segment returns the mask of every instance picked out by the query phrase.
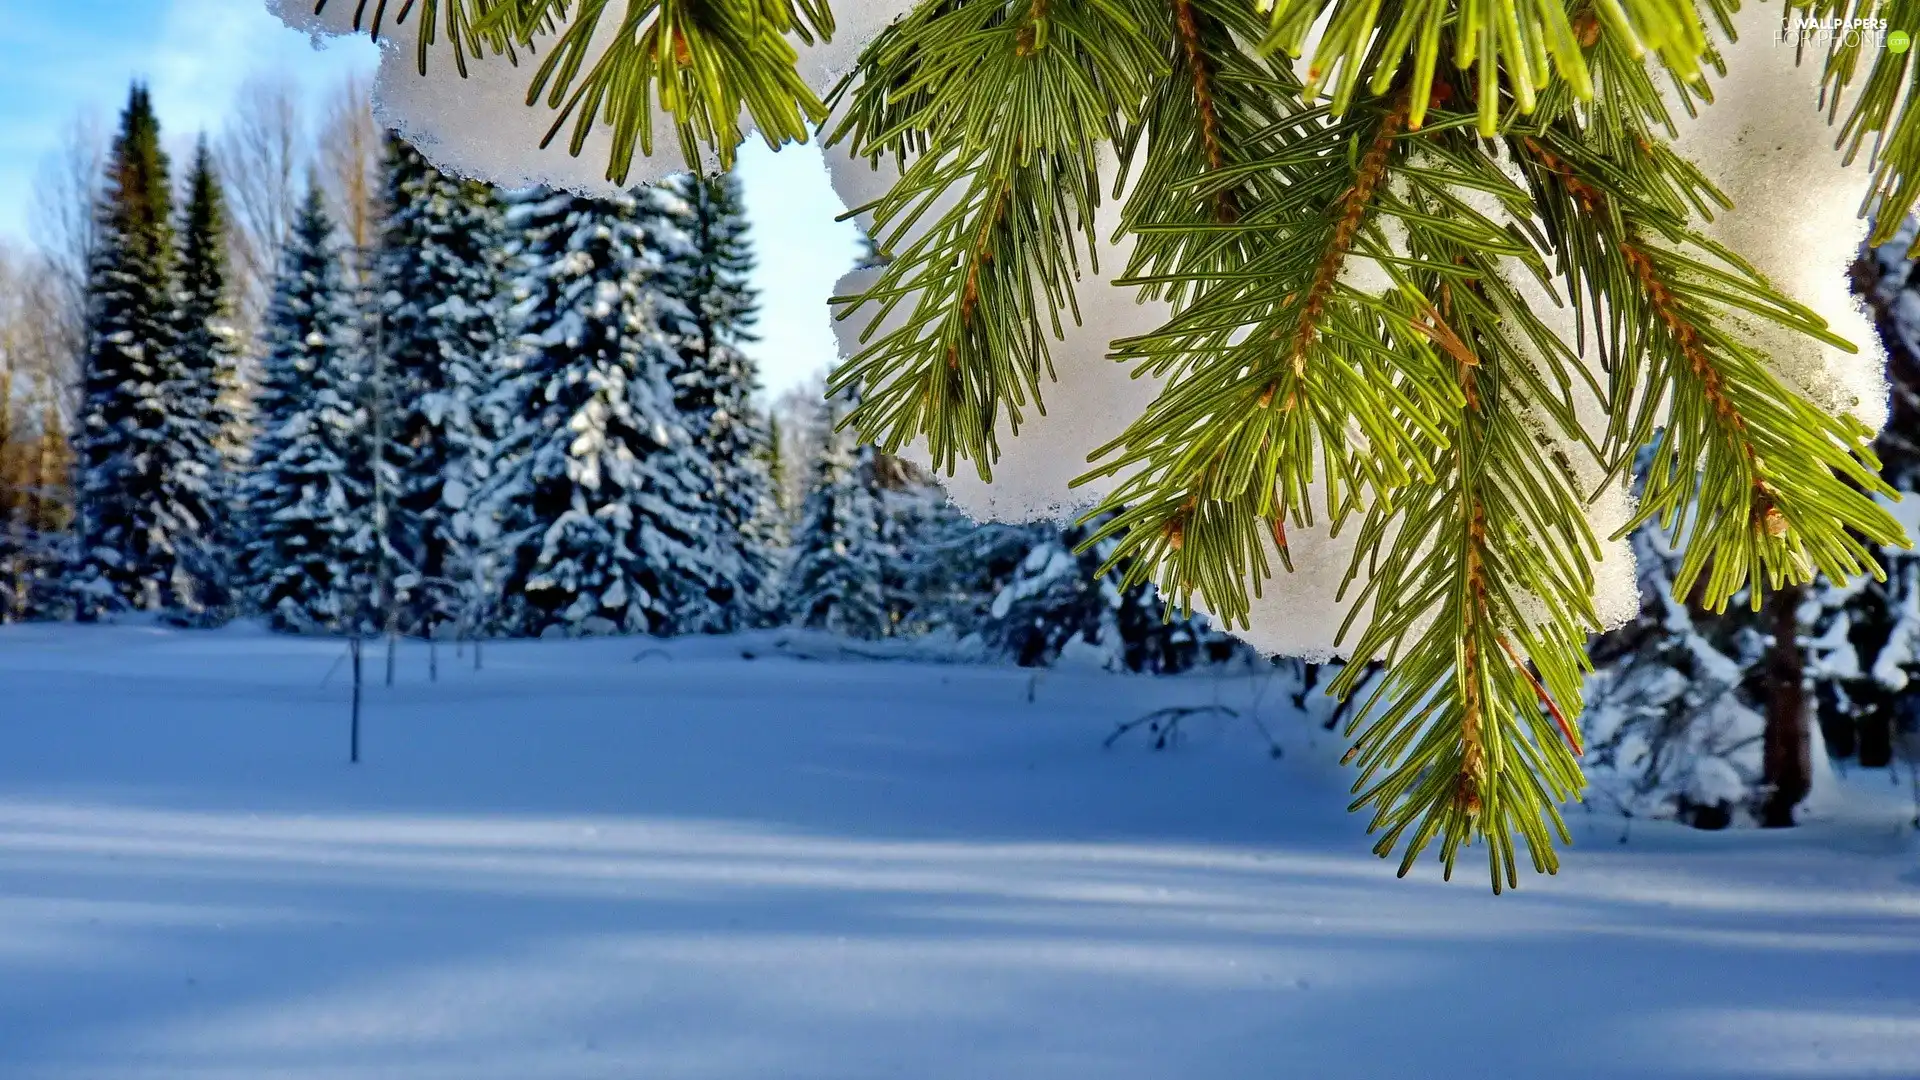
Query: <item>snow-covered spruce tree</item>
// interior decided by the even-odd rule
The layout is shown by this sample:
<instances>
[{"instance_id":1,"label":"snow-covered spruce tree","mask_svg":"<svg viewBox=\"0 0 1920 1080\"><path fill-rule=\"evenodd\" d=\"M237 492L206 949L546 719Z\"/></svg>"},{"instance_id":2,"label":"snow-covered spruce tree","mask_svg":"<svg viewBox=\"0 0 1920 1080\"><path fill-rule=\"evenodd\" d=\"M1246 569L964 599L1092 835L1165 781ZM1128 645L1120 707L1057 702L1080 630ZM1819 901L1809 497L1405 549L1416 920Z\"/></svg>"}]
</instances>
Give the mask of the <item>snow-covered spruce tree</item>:
<instances>
[{"instance_id":1,"label":"snow-covered spruce tree","mask_svg":"<svg viewBox=\"0 0 1920 1080\"><path fill-rule=\"evenodd\" d=\"M1484 841L1495 888L1516 883L1522 841L1536 870L1553 870L1560 803L1583 789L1576 730L1588 635L1631 614L1625 535L1656 519L1680 541L1674 588L1712 608L1813 580L1877 572L1869 546L1901 543L1869 445L1884 416L1871 356L1847 358L1872 335L1845 292L1860 206L1878 206L1884 239L1919 197L1920 141L1908 138L1907 54L1844 33L1778 48L1779 8L1552 0L1516 6L1400 0L847 0L838 31L826 4L701 1L644 12L629 33L595 38L605 7L548 0L444 0L400 34L444 17L468 60L397 88L396 118L450 160L500 176L552 173L588 184L573 156L594 140L614 184L732 159L747 114L773 144L825 124L839 188L893 260L849 290L859 351L836 372L836 389L859 388L858 426L878 447L1000 483L999 515L1027 515L1091 501L1133 575L1272 651L1340 651L1355 661L1333 689L1351 693L1370 661L1393 661L1353 723L1360 795L1384 855L1437 849L1450 870L1465 845ZM1874 5L1807 0L1785 14L1877 20ZM519 74L497 55L528 45L568 58ZM859 63L823 100L803 72L837 71L848 43ZM1619 487L1637 453L1655 446L1635 511ZM1057 465L1092 453L1096 466L1068 490ZM556 120L539 103L556 105L568 145L532 150ZM655 139L651 101L671 115L672 136ZM337 2L320 13L337 30L356 17ZM1803 202L1782 214L1780 177ZM478 73L464 97L450 68ZM1863 148L1878 167L1843 168Z\"/></svg>"},{"instance_id":2,"label":"snow-covered spruce tree","mask_svg":"<svg viewBox=\"0 0 1920 1080\"><path fill-rule=\"evenodd\" d=\"M939 627L946 621L941 580L951 577L954 568L939 565L944 553L952 556L951 541L974 531L978 525L953 505L936 481L912 463L862 445L856 450L867 485L877 502L877 550L881 553L880 586L888 611L889 634L917 635ZM821 445L831 435L823 432Z\"/></svg>"},{"instance_id":3,"label":"snow-covered spruce tree","mask_svg":"<svg viewBox=\"0 0 1920 1080\"><path fill-rule=\"evenodd\" d=\"M398 486L388 503L389 544L400 559L392 582L404 601L406 629L429 636L464 622L474 601L472 540L460 527L471 497L487 480L493 432L486 431L475 404L488 387L505 338L498 299L504 287L505 210L491 186L442 174L403 141L389 135L386 152L386 215L376 262L380 325L376 348L381 348L388 410L384 451Z\"/></svg>"},{"instance_id":4,"label":"snow-covered spruce tree","mask_svg":"<svg viewBox=\"0 0 1920 1080\"><path fill-rule=\"evenodd\" d=\"M372 507L372 452L362 394L357 321L323 196L315 184L309 192L283 254L263 330L265 351L257 396L258 434L244 488L249 527L239 565L258 609L280 630L311 633L365 632L378 626L371 577L377 542Z\"/></svg>"},{"instance_id":5,"label":"snow-covered spruce tree","mask_svg":"<svg viewBox=\"0 0 1920 1080\"><path fill-rule=\"evenodd\" d=\"M78 536L69 577L80 617L91 618L129 609L158 610L173 605L176 520L167 513L165 438L168 411L161 389L177 329L174 287L175 253L168 164L147 88L133 86L110 153L97 218L97 244L88 269L86 335L81 394L74 435Z\"/></svg>"},{"instance_id":6,"label":"snow-covered spruce tree","mask_svg":"<svg viewBox=\"0 0 1920 1080\"><path fill-rule=\"evenodd\" d=\"M237 424L232 408L240 373L241 348L234 326L227 258L229 240L224 195L204 138L196 147L178 229L179 257L174 342L164 362L159 392L164 408L164 427L156 450L162 458L162 504L169 532L175 537L177 601L194 611L223 611L232 605L230 553L235 540L233 510L237 495L230 457L221 444Z\"/></svg>"},{"instance_id":7,"label":"snow-covered spruce tree","mask_svg":"<svg viewBox=\"0 0 1920 1080\"><path fill-rule=\"evenodd\" d=\"M635 198L597 200L538 190L518 198L508 213L510 227L519 235L513 300L521 340L492 393L499 412L513 420L496 442L496 472L484 492L485 518L498 530L490 544L500 606L495 619L501 632L524 636L678 632L708 604L718 578L710 558L705 463L675 406L670 376L677 364L673 342L660 328L656 311L664 299L650 287L658 267Z\"/></svg>"},{"instance_id":8,"label":"snow-covered spruce tree","mask_svg":"<svg viewBox=\"0 0 1920 1080\"><path fill-rule=\"evenodd\" d=\"M654 201L666 205L690 246L683 259L664 251L660 287L681 302L692 320L678 335L684 371L676 377L677 404L695 434L701 453L711 463L716 565L724 569L713 630L731 630L763 620L774 600L780 516L769 468L770 429L754 400L758 385L757 367L743 350L752 340L758 300L749 282L755 263L738 181L731 173L709 178L680 173L649 193Z\"/></svg>"},{"instance_id":9,"label":"snow-covered spruce tree","mask_svg":"<svg viewBox=\"0 0 1920 1080\"><path fill-rule=\"evenodd\" d=\"M862 639L878 639L892 633L895 615L884 583L891 552L884 535L885 498L874 471L874 452L860 443L853 431L838 426L850 405L837 399L821 418L821 442L811 469L811 485L794 530L791 561L784 578L784 606L789 622Z\"/></svg>"}]
</instances>

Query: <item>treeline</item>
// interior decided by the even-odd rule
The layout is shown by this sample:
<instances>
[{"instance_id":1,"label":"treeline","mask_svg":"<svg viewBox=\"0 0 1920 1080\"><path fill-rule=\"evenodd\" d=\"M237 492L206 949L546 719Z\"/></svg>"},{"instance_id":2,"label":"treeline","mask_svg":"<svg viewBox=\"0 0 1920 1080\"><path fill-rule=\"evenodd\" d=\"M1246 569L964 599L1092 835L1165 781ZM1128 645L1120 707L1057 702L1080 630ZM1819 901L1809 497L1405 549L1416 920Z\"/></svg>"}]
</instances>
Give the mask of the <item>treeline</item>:
<instances>
[{"instance_id":1,"label":"treeline","mask_svg":"<svg viewBox=\"0 0 1920 1080\"><path fill-rule=\"evenodd\" d=\"M783 623L863 638L940 633L1031 665L1071 655L1126 670L1177 671L1239 651L1196 619L1168 619L1152 589L1101 571L1103 552L1076 552L1081 531L1054 526L978 526L950 508L936 486L906 463L857 444L840 425L847 403L789 398L777 416L757 402L752 254L736 182L683 176L606 201L546 190L507 192L440 173L400 139L386 137L363 186L309 172L275 236L246 225L227 189L235 169L201 141L178 188L146 90L135 86L105 159L91 209L70 423L55 408L7 457L42 471L9 485L10 618L102 620L139 612L190 625L257 616L281 632L450 638L715 633ZM271 251L271 271L252 281L246 268Z\"/></svg>"}]
</instances>

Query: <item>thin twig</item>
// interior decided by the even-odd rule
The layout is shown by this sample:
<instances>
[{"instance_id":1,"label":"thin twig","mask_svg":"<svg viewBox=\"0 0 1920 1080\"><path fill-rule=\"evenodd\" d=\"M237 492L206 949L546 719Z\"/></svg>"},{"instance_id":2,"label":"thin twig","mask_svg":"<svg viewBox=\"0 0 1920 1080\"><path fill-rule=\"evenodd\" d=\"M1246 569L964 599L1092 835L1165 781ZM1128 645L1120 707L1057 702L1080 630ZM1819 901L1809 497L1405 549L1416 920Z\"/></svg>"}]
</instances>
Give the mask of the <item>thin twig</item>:
<instances>
[{"instance_id":1,"label":"thin twig","mask_svg":"<svg viewBox=\"0 0 1920 1080\"><path fill-rule=\"evenodd\" d=\"M1117 725L1115 730L1104 740L1103 747L1109 748L1118 740L1130 732L1144 726L1155 735L1154 749L1165 749L1171 737L1175 736L1179 724L1185 717L1217 713L1231 718L1241 716L1238 711L1222 705L1211 704L1202 706L1183 706L1163 708Z\"/></svg>"},{"instance_id":2,"label":"thin twig","mask_svg":"<svg viewBox=\"0 0 1920 1080\"><path fill-rule=\"evenodd\" d=\"M1573 753L1578 757L1584 754L1583 742L1562 711L1543 686L1528 669L1525 662L1506 637L1500 635L1497 639L1554 719Z\"/></svg>"}]
</instances>

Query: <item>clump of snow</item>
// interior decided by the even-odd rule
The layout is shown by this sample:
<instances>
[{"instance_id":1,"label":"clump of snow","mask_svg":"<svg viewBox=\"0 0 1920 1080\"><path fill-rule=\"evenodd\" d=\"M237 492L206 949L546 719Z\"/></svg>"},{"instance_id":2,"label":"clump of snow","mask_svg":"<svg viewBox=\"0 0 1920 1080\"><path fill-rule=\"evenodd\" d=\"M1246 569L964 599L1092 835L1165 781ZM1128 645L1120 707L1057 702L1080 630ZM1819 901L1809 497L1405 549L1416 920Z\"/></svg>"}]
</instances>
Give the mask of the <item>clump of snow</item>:
<instances>
[{"instance_id":1,"label":"clump of snow","mask_svg":"<svg viewBox=\"0 0 1920 1080\"><path fill-rule=\"evenodd\" d=\"M1592 563L1594 582L1593 599L1601 630L1611 630L1626 624L1639 613L1635 562L1629 540L1625 537L1613 538L1632 518L1636 510L1635 500L1623 479L1602 489L1588 502L1589 525L1602 548L1602 558Z\"/></svg>"},{"instance_id":2,"label":"clump of snow","mask_svg":"<svg viewBox=\"0 0 1920 1080\"><path fill-rule=\"evenodd\" d=\"M315 12L315 5L307 0L265 0L268 11L293 30L310 34L315 49L324 49L331 37L355 34L353 23L358 0L329 0L323 10Z\"/></svg>"},{"instance_id":3,"label":"clump of snow","mask_svg":"<svg viewBox=\"0 0 1920 1080\"><path fill-rule=\"evenodd\" d=\"M1357 253L1345 259L1337 276L1339 283L1359 292L1375 295L1384 294L1396 287L1394 280L1384 264L1374 257ZM1404 258L1407 244L1407 231L1403 222L1394 217L1381 217L1376 223L1383 240L1385 253ZM1395 186L1406 186L1396 179Z\"/></svg>"},{"instance_id":4,"label":"clump of snow","mask_svg":"<svg viewBox=\"0 0 1920 1080\"><path fill-rule=\"evenodd\" d=\"M605 179L612 144L606 124L597 124L577 157L569 152L571 121L545 150L540 147L557 114L544 103L529 107L525 98L539 59L521 53L516 64L503 56L466 57L467 77L462 78L443 32L429 50L427 74L419 73L417 49L422 20L418 6L399 22L391 5L381 29L381 55L374 91L375 114L382 124L400 133L440 170L513 188L547 185L595 197L615 196L623 187ZM333 0L316 16L309 0L268 0L269 8L291 27L313 33L317 48L329 37L354 34L355 0ZM656 157L636 159L633 182L651 181L685 168L671 124L655 109ZM618 18L604 17L593 47L603 48L617 31ZM553 40L552 35L540 39L542 56ZM372 28L363 22L360 34Z\"/></svg>"},{"instance_id":5,"label":"clump of snow","mask_svg":"<svg viewBox=\"0 0 1920 1080\"><path fill-rule=\"evenodd\" d=\"M718 167L711 155L693 162L685 157L670 117L655 105L652 118L653 154L636 157L624 183L606 177L612 147L611 128L596 122L577 155L571 152L572 115L548 148L540 148L558 114L545 95L534 107L527 104L527 90L542 58L550 51L565 24L535 40L533 56L521 49L516 63L501 55L466 56L467 76L462 79L443 26L430 49L426 75L419 72L417 48L422 19L417 3L398 19L399 5L390 3L382 33L382 54L374 90L376 117L410 141L440 170L513 188L545 185L591 196L604 196L690 169L711 173ZM856 61L859 50L881 29L913 8L909 0L844 1L834 6L837 25L832 40L811 45L789 35L799 55L799 73L823 96ZM332 0L316 15L311 0L267 0L268 9L290 27L312 34L317 48L326 38L368 32L372 15L357 32L353 24L359 0ZM618 37L624 17L621 5L601 16L588 55L595 59ZM743 110L740 120L744 133L753 134L753 119ZM569 19L581 9L570 5Z\"/></svg>"},{"instance_id":6,"label":"clump of snow","mask_svg":"<svg viewBox=\"0 0 1920 1080\"><path fill-rule=\"evenodd\" d=\"M1779 9L1751 4L1733 19L1739 41L1720 46L1727 73L1711 82L1715 100L1690 121L1676 108L1681 129L1673 148L1701 168L1734 205L1704 226L1703 233L1744 257L1780 291L1820 314L1832 331L1858 348L1850 353L1770 322L1751 318L1735 319L1750 344L1769 357L1772 368L1784 380L1827 412L1851 414L1876 432L1886 424L1888 408L1884 352L1865 304L1850 289L1849 272L1869 228L1860 211L1873 174L1863 164L1847 165L1822 106L1820 48L1795 64L1796 49L1776 42Z\"/></svg>"}]
</instances>

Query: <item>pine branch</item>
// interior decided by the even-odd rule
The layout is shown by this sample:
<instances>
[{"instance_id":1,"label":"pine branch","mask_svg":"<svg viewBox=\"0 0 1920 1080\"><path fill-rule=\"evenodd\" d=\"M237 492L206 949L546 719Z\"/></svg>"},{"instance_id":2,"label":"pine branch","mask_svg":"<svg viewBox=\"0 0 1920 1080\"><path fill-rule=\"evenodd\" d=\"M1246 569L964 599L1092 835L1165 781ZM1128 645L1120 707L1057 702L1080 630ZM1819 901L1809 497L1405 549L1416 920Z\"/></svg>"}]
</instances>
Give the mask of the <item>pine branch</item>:
<instances>
[{"instance_id":1,"label":"pine branch","mask_svg":"<svg viewBox=\"0 0 1920 1080\"><path fill-rule=\"evenodd\" d=\"M1409 484L1435 482L1424 441L1444 441L1442 416L1459 407L1462 390L1447 373L1446 354L1459 347L1431 323L1435 302L1409 274L1408 237L1425 233L1512 257L1537 257L1515 236L1445 192L1451 185L1520 194L1487 163L1429 152L1413 163L1409 147L1427 142L1403 131L1410 101L1405 97L1329 121L1280 156L1211 175L1207 182L1229 182L1240 171L1269 173L1276 196L1236 224L1253 254L1242 266L1216 271L1208 260L1155 280L1190 281L1197 298L1156 334L1115 343L1116 354L1170 377L1167 388L1143 418L1096 456L1108 458L1095 473L1135 469L1100 509L1116 514L1095 536L1121 536L1115 558L1132 558L1135 577L1156 573L1164 596L1184 608L1198 598L1229 627L1242 623L1268 569L1263 547L1270 542L1285 563L1287 526L1312 524L1316 489L1331 524Z\"/></svg>"},{"instance_id":2,"label":"pine branch","mask_svg":"<svg viewBox=\"0 0 1920 1080\"><path fill-rule=\"evenodd\" d=\"M1647 142L1645 151L1623 163L1600 160L1569 129L1559 127L1515 140L1535 180L1548 229L1565 254L1570 278L1605 315L1603 329L1614 364L1612 395L1616 460L1623 466L1642 445L1655 447L1639 512L1622 533L1656 517L1685 552L1673 586L1683 596L1704 576L1703 603L1717 611L1748 587L1757 610L1764 589L1809 581L1816 571L1840 579L1880 569L1860 537L1874 544L1904 546L1900 525L1871 496L1888 492L1869 444L1872 434L1853 417L1828 415L1788 388L1739 332L1738 318L1759 318L1842 345L1813 313L1781 296L1749 267L1692 231L1669 207L1673 197ZM1665 201L1639 197L1649 185L1667 192Z\"/></svg>"},{"instance_id":3,"label":"pine branch","mask_svg":"<svg viewBox=\"0 0 1920 1080\"><path fill-rule=\"evenodd\" d=\"M1251 44L1260 34L1260 24L1243 0L1165 0L1162 19L1167 75L1155 84L1140 117L1119 143L1121 169L1128 179L1128 195L1121 217L1121 233L1132 235L1135 245L1124 275L1141 279L1161 278L1182 268L1224 271L1247 260L1247 232L1230 228L1248 210L1278 198L1266 172L1240 169L1224 184L1217 177L1228 168L1281 155L1291 139L1309 135L1319 124L1303 115L1297 83L1285 62L1257 58ZM1184 303L1190 290L1180 279L1155 281L1142 289L1143 295Z\"/></svg>"},{"instance_id":4,"label":"pine branch","mask_svg":"<svg viewBox=\"0 0 1920 1080\"><path fill-rule=\"evenodd\" d=\"M1578 423L1552 393L1573 379L1566 351L1540 348L1546 333L1503 276L1502 258L1434 232L1414 232L1408 246L1437 301L1428 324L1452 343L1446 352L1464 401L1448 415L1444 440L1429 444L1436 482L1415 486L1369 513L1349 579L1372 569L1351 610L1373 612L1333 693L1343 697L1355 690L1370 661L1387 661L1389 669L1347 731L1364 728L1346 758L1360 768L1353 809L1372 805L1382 857L1405 841L1401 875L1436 838L1449 877L1460 849L1479 838L1487 842L1494 891L1517 884L1516 833L1526 841L1536 871L1557 869L1550 830L1569 841L1555 804L1582 789L1572 717L1577 717L1587 634L1599 629L1591 564L1601 556L1573 481L1554 444L1578 447ZM1435 143L1458 161L1481 150L1462 139ZM1444 187L1418 194L1423 208L1438 213Z\"/></svg>"}]
</instances>

